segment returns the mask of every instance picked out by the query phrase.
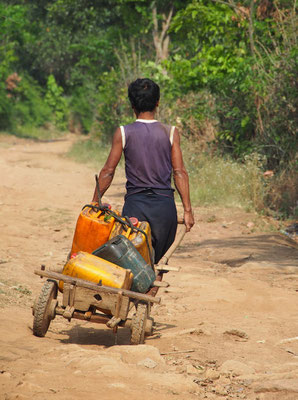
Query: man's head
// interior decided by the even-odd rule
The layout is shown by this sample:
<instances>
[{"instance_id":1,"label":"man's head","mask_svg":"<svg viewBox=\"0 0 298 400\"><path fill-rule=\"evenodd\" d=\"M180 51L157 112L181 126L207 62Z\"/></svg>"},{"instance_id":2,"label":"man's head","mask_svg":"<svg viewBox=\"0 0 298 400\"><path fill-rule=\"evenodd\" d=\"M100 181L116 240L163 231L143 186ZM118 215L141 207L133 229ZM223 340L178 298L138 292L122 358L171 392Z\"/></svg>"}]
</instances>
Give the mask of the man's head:
<instances>
[{"instance_id":1,"label":"man's head","mask_svg":"<svg viewBox=\"0 0 298 400\"><path fill-rule=\"evenodd\" d=\"M128 96L132 106L138 114L142 112L148 111L152 111L157 107L160 96L160 88L156 83L149 79L145 78L146 79L138 79L130 84L128 88Z\"/></svg>"}]
</instances>

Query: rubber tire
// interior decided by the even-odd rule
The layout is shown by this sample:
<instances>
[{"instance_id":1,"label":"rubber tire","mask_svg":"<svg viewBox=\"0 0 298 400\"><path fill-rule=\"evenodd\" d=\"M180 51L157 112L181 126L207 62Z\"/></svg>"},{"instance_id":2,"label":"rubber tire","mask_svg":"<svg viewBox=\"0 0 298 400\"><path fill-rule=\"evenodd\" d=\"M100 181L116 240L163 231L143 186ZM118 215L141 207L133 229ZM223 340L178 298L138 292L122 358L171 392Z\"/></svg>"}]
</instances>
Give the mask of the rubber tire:
<instances>
[{"instance_id":1,"label":"rubber tire","mask_svg":"<svg viewBox=\"0 0 298 400\"><path fill-rule=\"evenodd\" d=\"M44 337L49 327L52 318L49 312L50 310L50 305L52 301L57 298L57 282L55 281L47 280L43 286L40 294L38 300L35 305L33 325L33 335L40 337Z\"/></svg>"},{"instance_id":2,"label":"rubber tire","mask_svg":"<svg viewBox=\"0 0 298 400\"><path fill-rule=\"evenodd\" d=\"M142 344L144 343L145 335L145 330L146 322L148 315L148 305L143 303L139 303L137 306L136 312L133 317L132 319L131 330L131 344L134 345Z\"/></svg>"}]
</instances>

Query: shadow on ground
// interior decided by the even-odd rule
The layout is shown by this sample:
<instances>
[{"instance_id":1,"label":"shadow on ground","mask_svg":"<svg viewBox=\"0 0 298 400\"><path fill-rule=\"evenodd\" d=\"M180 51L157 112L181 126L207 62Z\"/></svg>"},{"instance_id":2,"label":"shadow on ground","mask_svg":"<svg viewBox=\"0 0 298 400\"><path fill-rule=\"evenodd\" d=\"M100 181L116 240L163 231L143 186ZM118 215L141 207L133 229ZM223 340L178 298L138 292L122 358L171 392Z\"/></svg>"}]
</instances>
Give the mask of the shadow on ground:
<instances>
[{"instance_id":1,"label":"shadow on ground","mask_svg":"<svg viewBox=\"0 0 298 400\"><path fill-rule=\"evenodd\" d=\"M276 264L280 267L298 267L298 246L293 242L284 238L278 234L263 234L251 236L222 238L220 239L211 239L184 244L176 251L179 258L179 253L188 252L193 253L192 256L202 255L203 259L225 264L235 267L239 267L244 263L249 261L262 262L266 262ZM204 257L207 253L208 257Z\"/></svg>"},{"instance_id":2,"label":"shadow on ground","mask_svg":"<svg viewBox=\"0 0 298 400\"><path fill-rule=\"evenodd\" d=\"M120 345L130 345L130 330L127 328L119 328L116 336L111 329L103 329L91 327L84 327L79 325L75 325L69 329L60 331L61 334L68 336L67 338L63 339L59 339L60 342L66 344L93 345L97 345L107 347L114 346L115 344Z\"/></svg>"}]
</instances>

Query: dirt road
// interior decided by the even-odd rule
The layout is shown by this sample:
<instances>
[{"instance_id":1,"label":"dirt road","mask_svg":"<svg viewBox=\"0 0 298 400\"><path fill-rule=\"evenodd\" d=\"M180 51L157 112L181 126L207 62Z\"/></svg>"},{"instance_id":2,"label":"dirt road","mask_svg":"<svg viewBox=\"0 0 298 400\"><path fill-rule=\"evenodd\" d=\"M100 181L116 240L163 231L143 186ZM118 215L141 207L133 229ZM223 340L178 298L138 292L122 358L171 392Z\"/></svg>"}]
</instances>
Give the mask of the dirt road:
<instances>
[{"instance_id":1,"label":"dirt road","mask_svg":"<svg viewBox=\"0 0 298 400\"><path fill-rule=\"evenodd\" d=\"M129 331L123 328L119 332L117 346L113 333L103 325L75 321L68 322L59 316L53 321L45 339L32 336L32 323L31 304L43 285L43 280L33 274L33 270L43 264L52 269L59 269L63 264L70 247L77 216L82 206L91 199L95 170L66 158L65 154L74 139L70 137L62 141L43 144L0 135L0 399L69 400L82 399L121 400L224 399L277 400L298 398L298 307L297 303L298 287L297 248L273 231L274 222L237 209L196 208L196 225L170 261L170 265L182 267L180 273L170 273L164 278L172 285L167 289L161 289L162 304L153 308L152 313L156 323L155 334L141 346L129 346ZM121 205L123 197L123 172L119 171L106 199L113 204Z\"/></svg>"}]
</instances>

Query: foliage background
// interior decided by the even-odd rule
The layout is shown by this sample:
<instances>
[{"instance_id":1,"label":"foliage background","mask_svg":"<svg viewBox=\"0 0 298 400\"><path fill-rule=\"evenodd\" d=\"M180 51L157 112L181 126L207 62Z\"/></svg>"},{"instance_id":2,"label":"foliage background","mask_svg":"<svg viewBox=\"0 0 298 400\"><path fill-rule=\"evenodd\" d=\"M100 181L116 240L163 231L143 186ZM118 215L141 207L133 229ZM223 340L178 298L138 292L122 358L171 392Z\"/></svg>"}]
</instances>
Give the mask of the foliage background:
<instances>
[{"instance_id":1,"label":"foliage background","mask_svg":"<svg viewBox=\"0 0 298 400\"><path fill-rule=\"evenodd\" d=\"M254 160L261 188L253 207L271 207L283 217L297 212L297 92L296 88L297 54L297 20L295 0L184 0L55 0L31 0L3 1L0 5L0 129L16 134L28 136L38 128L52 132L57 130L88 134L93 141L109 142L116 126L132 121L131 109L127 101L127 84L138 77L149 77L160 84L162 96L158 117L168 123L177 125L185 139L188 164L196 173L191 177L194 187L205 186L198 178L204 160L206 166L210 160L218 165L225 160L246 176L244 168ZM273 171L273 178L263 180L263 173L267 170ZM252 190L242 196L252 198ZM233 172L231 168L226 171L226 177Z\"/></svg>"}]
</instances>

